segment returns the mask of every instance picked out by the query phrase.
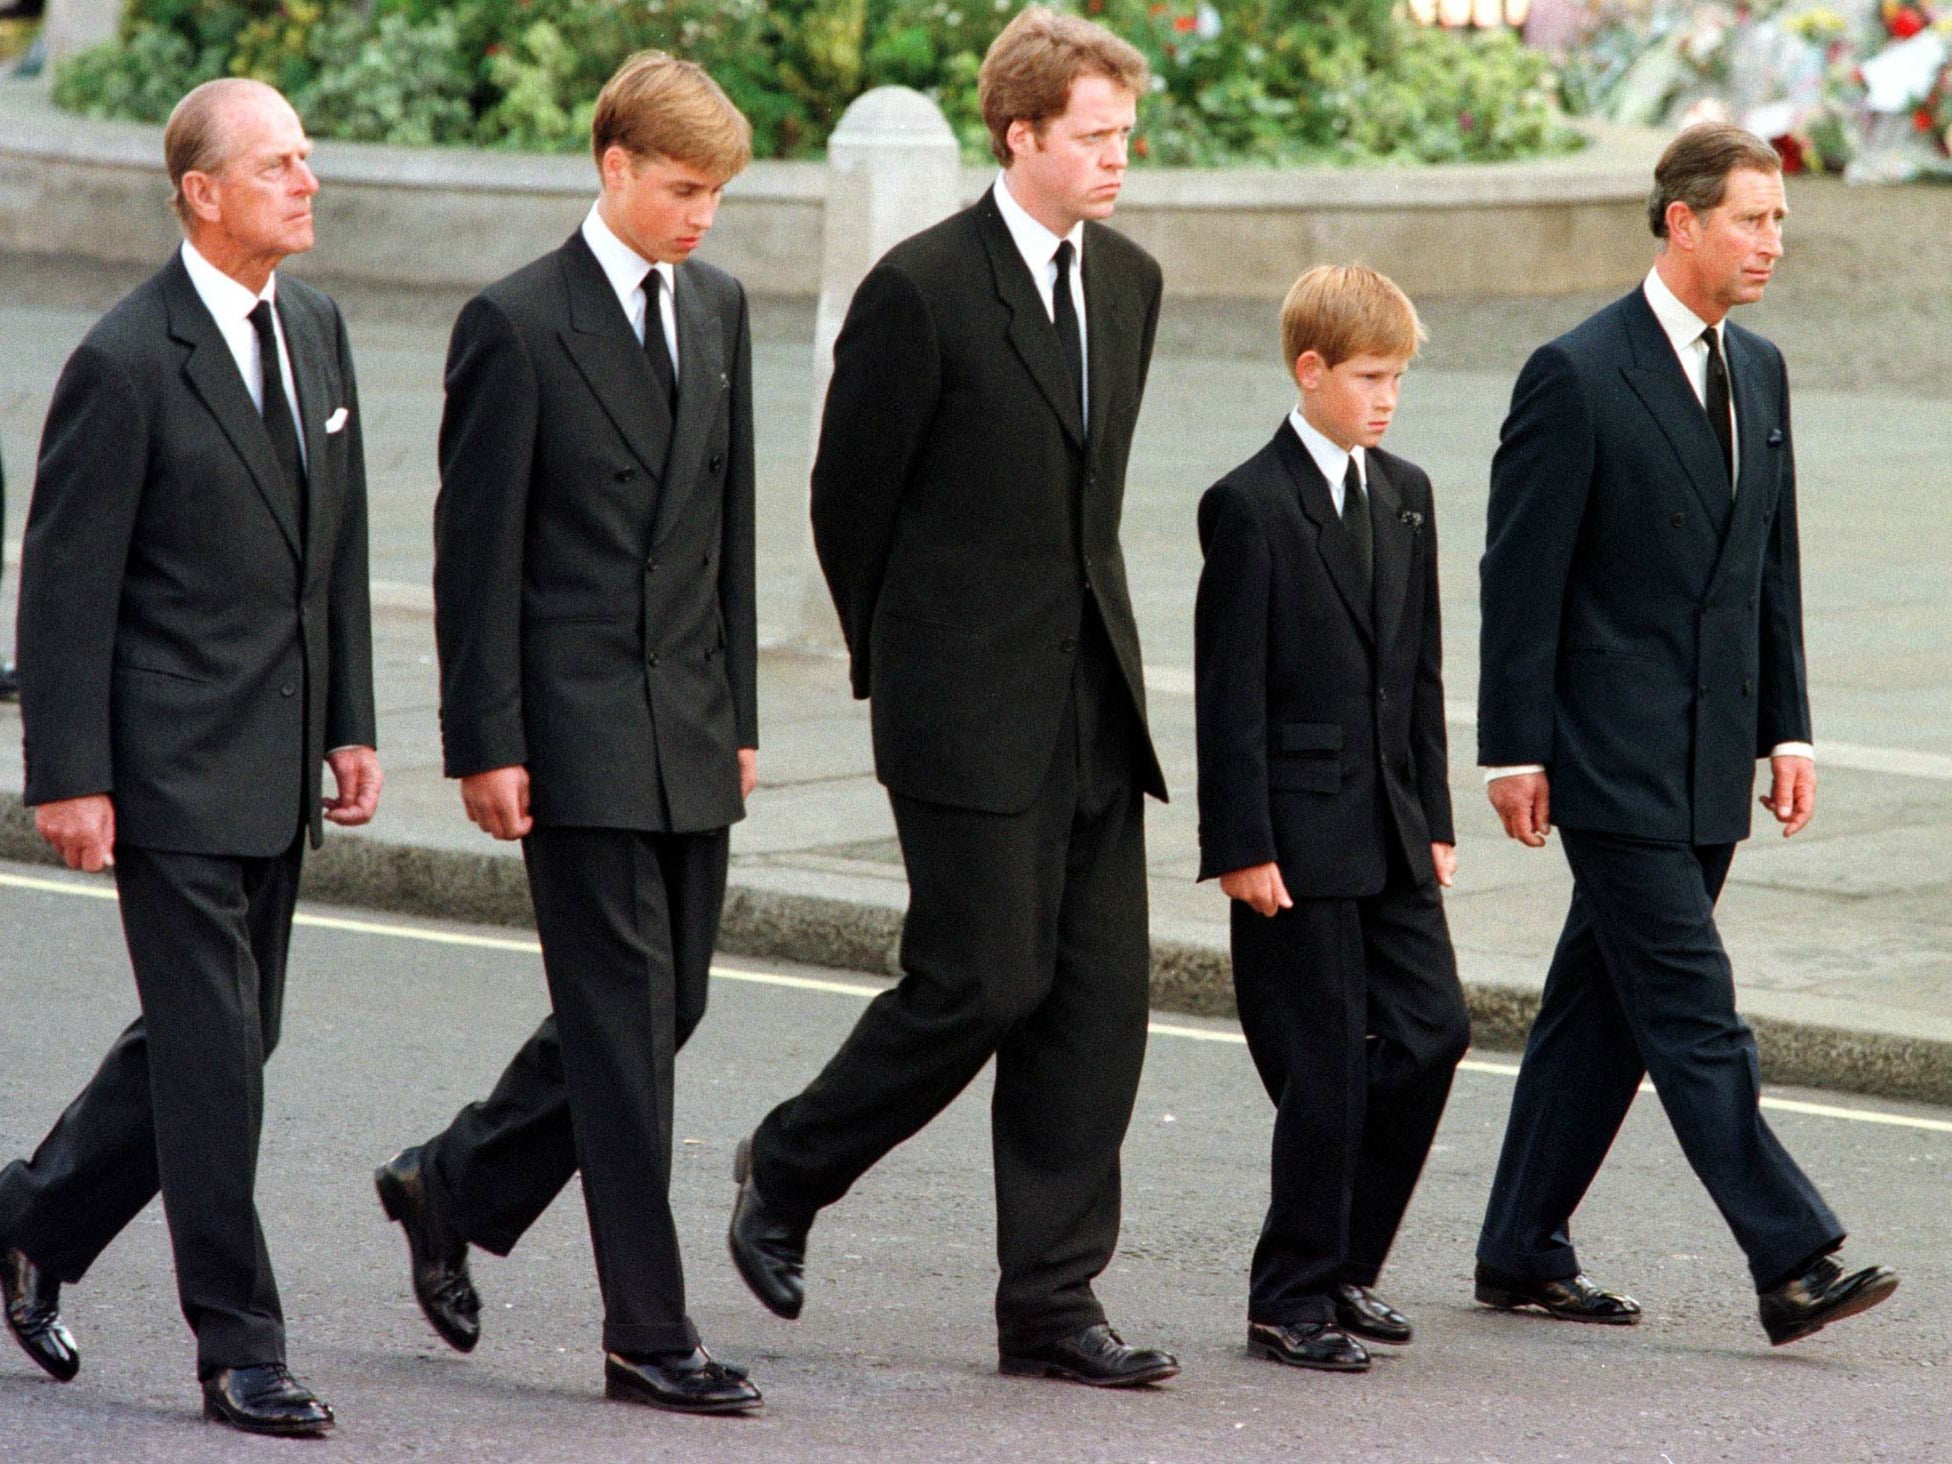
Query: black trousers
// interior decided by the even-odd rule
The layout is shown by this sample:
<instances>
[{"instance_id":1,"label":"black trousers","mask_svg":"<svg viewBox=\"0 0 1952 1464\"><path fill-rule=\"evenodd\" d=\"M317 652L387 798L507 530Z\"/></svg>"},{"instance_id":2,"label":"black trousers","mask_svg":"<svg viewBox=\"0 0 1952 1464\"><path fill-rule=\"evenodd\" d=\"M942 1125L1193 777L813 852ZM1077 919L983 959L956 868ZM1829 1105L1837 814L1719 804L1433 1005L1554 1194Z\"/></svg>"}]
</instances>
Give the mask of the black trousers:
<instances>
[{"instance_id":1,"label":"black trousers","mask_svg":"<svg viewBox=\"0 0 1952 1464\"><path fill-rule=\"evenodd\" d=\"M1333 1315L1332 1286L1375 1283L1400 1225L1444 1110L1456 1066L1469 1043L1469 1020L1438 889L1416 883L1397 856L1383 891L1363 898L1296 898L1294 907L1266 918L1240 902L1233 903L1231 944L1237 1007L1251 1055L1275 1108L1270 1203L1250 1271L1248 1319L1271 1324L1328 1321Z\"/></svg>"},{"instance_id":2,"label":"black trousers","mask_svg":"<svg viewBox=\"0 0 1952 1464\"><path fill-rule=\"evenodd\" d=\"M604 1346L623 1352L672 1351L696 1345L697 1335L686 1315L680 1250L668 1203L675 1054L703 1017L727 874L728 830L681 834L537 827L523 843L553 1009L508 1065L488 1099L463 1107L448 1128L422 1146L439 1218L456 1236L506 1255L580 1168L605 1309Z\"/></svg>"},{"instance_id":3,"label":"black trousers","mask_svg":"<svg viewBox=\"0 0 1952 1464\"><path fill-rule=\"evenodd\" d=\"M1130 1119L1146 1043L1149 955L1142 796L1135 782L1137 724L1099 631L1086 647L1046 780L1030 810L1003 816L890 796L910 887L898 985L872 1001L843 1045L805 1091L772 1110L753 1136L754 1180L770 1205L806 1216L837 1200L882 1156L923 1128L995 1057L992 1128L1001 1275L995 1308L1003 1350L1040 1344L1105 1320L1091 1287L1114 1253L1120 1221L1119 1150Z\"/></svg>"},{"instance_id":4,"label":"black trousers","mask_svg":"<svg viewBox=\"0 0 1952 1464\"><path fill-rule=\"evenodd\" d=\"M1688 1161L1734 1232L1759 1288L1773 1284L1845 1238L1841 1225L1771 1131L1759 1110L1759 1065L1753 1034L1736 1012L1733 972L1715 926L1714 908L1735 848L1662 843L1562 828L1561 839L1575 879L1574 893L1525 1053L1478 1249L1479 1260L1523 1279L1559 1279L1579 1272L1569 1224L1628 1111L1644 1075L1650 1076Z\"/></svg>"},{"instance_id":5,"label":"black trousers","mask_svg":"<svg viewBox=\"0 0 1952 1464\"><path fill-rule=\"evenodd\" d=\"M114 1042L95 1075L58 1120L32 1157L0 1170L0 1234L63 1283L79 1282L100 1253L161 1188L183 1313L196 1334L199 1376L224 1368L284 1361L284 1320L253 1197L264 1101L262 1068L278 1041L289 939L303 853L302 834L284 855L267 859L208 857L116 845L115 880L142 1013Z\"/></svg>"}]
</instances>

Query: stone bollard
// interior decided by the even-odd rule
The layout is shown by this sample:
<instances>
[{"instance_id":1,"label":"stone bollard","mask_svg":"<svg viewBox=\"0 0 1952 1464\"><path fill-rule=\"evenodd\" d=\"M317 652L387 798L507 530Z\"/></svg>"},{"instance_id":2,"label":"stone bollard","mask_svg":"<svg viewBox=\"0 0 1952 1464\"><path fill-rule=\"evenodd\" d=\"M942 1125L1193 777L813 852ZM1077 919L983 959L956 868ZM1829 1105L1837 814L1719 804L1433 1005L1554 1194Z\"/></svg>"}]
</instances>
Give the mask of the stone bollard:
<instances>
[{"instance_id":1,"label":"stone bollard","mask_svg":"<svg viewBox=\"0 0 1952 1464\"><path fill-rule=\"evenodd\" d=\"M47 0L43 26L43 37L49 62L57 61L116 37L123 12L123 0Z\"/></svg>"},{"instance_id":2,"label":"stone bollard","mask_svg":"<svg viewBox=\"0 0 1952 1464\"><path fill-rule=\"evenodd\" d=\"M866 93L850 104L830 138L828 190L824 209L822 265L811 378L813 450L817 451L820 419L832 373L832 350L853 293L872 265L895 244L952 213L960 206L960 156L956 136L936 104L907 87L885 86ZM808 537L796 644L833 649L842 643L838 624ZM803 523L809 497L801 497Z\"/></svg>"}]
</instances>

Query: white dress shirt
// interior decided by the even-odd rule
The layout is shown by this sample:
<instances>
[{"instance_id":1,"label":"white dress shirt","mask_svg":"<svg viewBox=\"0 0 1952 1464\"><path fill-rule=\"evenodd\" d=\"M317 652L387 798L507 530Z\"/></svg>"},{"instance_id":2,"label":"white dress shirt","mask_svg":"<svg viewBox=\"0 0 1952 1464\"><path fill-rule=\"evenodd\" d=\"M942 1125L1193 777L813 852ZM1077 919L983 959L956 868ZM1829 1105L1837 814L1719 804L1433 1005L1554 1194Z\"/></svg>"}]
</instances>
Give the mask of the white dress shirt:
<instances>
[{"instance_id":1,"label":"white dress shirt","mask_svg":"<svg viewBox=\"0 0 1952 1464\"><path fill-rule=\"evenodd\" d=\"M1089 363L1088 332L1082 276L1083 223L1079 222L1062 239L1030 215L1010 192L1007 173L1000 173L992 192L1008 230L1033 279L1048 318L1055 320L1054 294L1057 268L1055 255L1061 242L1069 241L1073 247L1069 286L1079 328L1081 360ZM1081 403L1088 417L1090 384L1088 368L1081 393Z\"/></svg>"},{"instance_id":2,"label":"white dress shirt","mask_svg":"<svg viewBox=\"0 0 1952 1464\"><path fill-rule=\"evenodd\" d=\"M600 216L599 206L593 204L580 229L583 236L611 285L640 345L644 342L651 272L661 273L666 287L658 293L662 331L673 363L673 382L679 379L678 329L675 308L675 267L669 262L651 263L617 237Z\"/></svg>"},{"instance_id":3,"label":"white dress shirt","mask_svg":"<svg viewBox=\"0 0 1952 1464\"><path fill-rule=\"evenodd\" d=\"M1643 284L1643 294L1674 351L1696 397L1705 407L1708 360L1708 347L1701 337L1709 327L1673 293L1655 268L1649 272ZM1488 767L1484 776L1487 783L1503 777L1546 771L1542 764ZM1784 742L1772 747L1770 757L1796 756L1814 759L1814 748L1810 743ZM1739 416L1735 413L1731 378L1730 424L1734 461L1739 465ZM1727 357L1723 320L1713 327L1726 365Z\"/></svg>"},{"instance_id":4,"label":"white dress shirt","mask_svg":"<svg viewBox=\"0 0 1952 1464\"><path fill-rule=\"evenodd\" d=\"M1353 459L1365 496L1368 492L1366 461L1363 447L1359 445L1345 451L1308 422L1298 406L1289 413L1290 425L1327 481L1332 501L1338 517L1343 513L1344 482L1349 464Z\"/></svg>"},{"instance_id":5,"label":"white dress shirt","mask_svg":"<svg viewBox=\"0 0 1952 1464\"><path fill-rule=\"evenodd\" d=\"M261 417L263 409L263 366L258 335L249 317L261 299L273 304L272 316L285 399L293 418L301 464L306 464L307 441L285 334L275 306L276 276L274 272L257 295L205 259L187 239L181 246L181 257L197 295L211 315L238 366L244 385Z\"/></svg>"}]
</instances>

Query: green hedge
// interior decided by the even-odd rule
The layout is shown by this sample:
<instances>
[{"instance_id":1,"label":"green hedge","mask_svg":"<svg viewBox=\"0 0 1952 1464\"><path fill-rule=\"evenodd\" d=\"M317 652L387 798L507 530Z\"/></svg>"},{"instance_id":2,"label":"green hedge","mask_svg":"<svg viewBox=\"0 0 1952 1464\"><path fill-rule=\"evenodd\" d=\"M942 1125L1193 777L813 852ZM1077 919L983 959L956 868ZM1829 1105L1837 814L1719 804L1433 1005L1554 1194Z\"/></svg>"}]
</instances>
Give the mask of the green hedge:
<instances>
[{"instance_id":1,"label":"green hedge","mask_svg":"<svg viewBox=\"0 0 1952 1464\"><path fill-rule=\"evenodd\" d=\"M640 47L663 47L705 64L753 121L760 157L816 156L848 103L870 87L897 82L925 92L941 105L973 158L987 151L974 94L979 58L1019 0L285 0L130 0L118 40L69 60L56 74L56 103L87 114L159 121L189 86L221 74L257 76L286 92L317 136L406 143L573 150L584 146L593 98L619 58ZM1476 36L1417 29L1396 16L1391 0L1063 0L1135 42L1155 66L1155 94L1142 106L1139 160L1181 165L1505 159L1571 149L1579 140L1560 123L1545 60L1508 35Z\"/></svg>"}]
</instances>

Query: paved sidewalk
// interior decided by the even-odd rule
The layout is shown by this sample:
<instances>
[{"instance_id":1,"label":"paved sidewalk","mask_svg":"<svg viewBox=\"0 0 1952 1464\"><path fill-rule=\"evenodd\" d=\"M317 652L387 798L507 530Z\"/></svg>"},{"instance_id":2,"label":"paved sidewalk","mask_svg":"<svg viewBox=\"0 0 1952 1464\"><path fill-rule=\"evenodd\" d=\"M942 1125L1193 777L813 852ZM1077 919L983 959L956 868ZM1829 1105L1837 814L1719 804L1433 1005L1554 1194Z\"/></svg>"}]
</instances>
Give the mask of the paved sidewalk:
<instances>
[{"instance_id":1,"label":"paved sidewalk","mask_svg":"<svg viewBox=\"0 0 1952 1464\"><path fill-rule=\"evenodd\" d=\"M1822 784L1817 822L1786 845L1763 814L1723 901L1723 927L1774 1078L1940 1101L1952 1100L1952 874L1940 851L1952 812L1952 523L1940 505L1952 446L1952 338L1945 301L1897 302L1871 296L1885 277L1862 243L1873 233L1910 252L1919 269L1952 268L1952 198L1798 183L1793 195L1810 235L1767 305L1744 317L1784 342L1795 375L1808 634ZM865 705L850 701L840 661L803 645L811 563L804 524L811 313L803 302L756 301L754 317L761 484L762 790L736 836L727 948L825 964L887 968L905 894L886 801L871 775ZM427 576L442 352L456 297L342 290L359 361L372 489L382 753L390 782L371 834L337 837L311 868L320 895L473 918L523 918L525 901L514 855L471 830L439 773ZM1174 800L1149 819L1157 1002L1184 1010L1227 1011L1224 900L1196 885L1190 610L1199 561L1191 519L1199 490L1264 440L1289 403L1272 349L1271 302L1186 311L1165 322L1131 472L1123 537L1149 663L1151 714ZM1596 299L1445 302L1430 311L1433 346L1412 377L1393 446L1432 471L1443 534L1442 576L1462 871L1448 906L1483 1040L1510 1044L1523 1032L1570 887L1557 849L1532 854L1501 838L1473 765L1475 562L1481 547L1487 467L1513 374L1529 348L1597 305ZM59 365L97 312L138 277L0 257L0 432L13 491L8 533L17 541L41 417ZM0 710L0 790L20 788L16 712ZM34 843L18 806L0 825L0 853L32 858ZM11 627L11 571L0 620Z\"/></svg>"}]
</instances>

